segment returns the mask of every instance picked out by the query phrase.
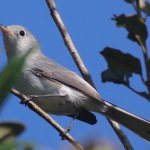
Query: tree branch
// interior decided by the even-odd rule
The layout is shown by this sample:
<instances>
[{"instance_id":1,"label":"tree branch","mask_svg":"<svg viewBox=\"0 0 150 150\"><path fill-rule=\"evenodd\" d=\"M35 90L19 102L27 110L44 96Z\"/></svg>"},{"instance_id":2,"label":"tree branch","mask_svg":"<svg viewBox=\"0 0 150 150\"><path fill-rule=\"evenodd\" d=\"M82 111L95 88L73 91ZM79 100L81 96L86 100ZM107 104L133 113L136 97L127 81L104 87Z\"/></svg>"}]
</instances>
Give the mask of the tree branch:
<instances>
[{"instance_id":1,"label":"tree branch","mask_svg":"<svg viewBox=\"0 0 150 150\"><path fill-rule=\"evenodd\" d=\"M47 5L50 11L51 15L59 30L61 34L64 41L64 43L68 49L76 64L81 73L85 80L89 83L95 88L95 86L92 80L91 76L85 66L79 55L71 38L58 12L56 8L56 6L54 0L46 0ZM124 146L126 150L133 150L133 149L129 141L121 129L120 130L119 124L112 120L108 119L109 122L119 138Z\"/></svg>"},{"instance_id":2,"label":"tree branch","mask_svg":"<svg viewBox=\"0 0 150 150\"><path fill-rule=\"evenodd\" d=\"M71 143L76 149L80 150L84 150L84 149L72 136L67 133L68 134L63 134L65 133L65 129L63 128L53 119L44 111L32 101L27 101L28 99L29 98L25 95L14 89L12 89L11 92L13 94L19 98L20 98L22 103L24 103L33 111L41 117L48 123L56 129L60 134L61 135Z\"/></svg>"},{"instance_id":3,"label":"tree branch","mask_svg":"<svg viewBox=\"0 0 150 150\"><path fill-rule=\"evenodd\" d=\"M63 38L65 44L71 54L71 55L73 58L77 66L85 80L89 82L93 87L95 87L91 79L91 77L82 60L80 57L80 56L77 51L73 42L71 39L70 35L69 35L65 26L56 8L56 6L53 0L46 0L46 2L51 13L51 15L54 20L54 21L56 24Z\"/></svg>"}]
</instances>

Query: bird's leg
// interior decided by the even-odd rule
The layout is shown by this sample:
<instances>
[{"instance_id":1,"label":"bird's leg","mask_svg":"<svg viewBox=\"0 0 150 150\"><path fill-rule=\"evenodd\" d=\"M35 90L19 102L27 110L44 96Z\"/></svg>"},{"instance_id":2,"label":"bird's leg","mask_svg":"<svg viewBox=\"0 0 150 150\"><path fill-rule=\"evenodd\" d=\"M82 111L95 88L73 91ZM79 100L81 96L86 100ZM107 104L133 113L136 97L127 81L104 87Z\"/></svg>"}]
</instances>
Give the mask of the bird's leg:
<instances>
[{"instance_id":1,"label":"bird's leg","mask_svg":"<svg viewBox=\"0 0 150 150\"><path fill-rule=\"evenodd\" d=\"M69 126L67 127L66 132L70 132L71 128L72 128L73 124L78 116L79 112L77 112L74 116Z\"/></svg>"},{"instance_id":2,"label":"bird's leg","mask_svg":"<svg viewBox=\"0 0 150 150\"><path fill-rule=\"evenodd\" d=\"M75 121L78 116L79 112L77 112L74 116L71 122L68 127L67 127L63 133L60 133L60 135L62 138L62 140L65 140L65 135L69 132L70 132L71 129Z\"/></svg>"}]
</instances>

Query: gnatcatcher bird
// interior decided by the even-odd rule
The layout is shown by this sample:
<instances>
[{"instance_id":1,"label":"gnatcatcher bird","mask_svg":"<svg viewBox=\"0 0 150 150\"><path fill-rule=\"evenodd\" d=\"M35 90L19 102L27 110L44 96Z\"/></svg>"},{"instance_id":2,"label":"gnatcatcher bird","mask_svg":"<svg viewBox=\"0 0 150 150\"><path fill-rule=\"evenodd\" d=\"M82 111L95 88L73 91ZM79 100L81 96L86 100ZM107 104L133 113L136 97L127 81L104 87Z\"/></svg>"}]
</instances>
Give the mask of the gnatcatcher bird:
<instances>
[{"instance_id":1,"label":"gnatcatcher bird","mask_svg":"<svg viewBox=\"0 0 150 150\"><path fill-rule=\"evenodd\" d=\"M18 25L13 25L6 27L0 24L0 28L3 33L4 44L6 51L8 62L12 59L17 56L21 56L28 52L36 49L27 59L24 67L19 78L18 78L15 88L22 93L30 97L34 97L33 101L46 111L46 112L57 115L63 115L73 117L78 113L77 118L82 121L86 122L90 124L94 124L97 122L95 115L91 112L96 112L100 113L109 118L123 125L148 141L150 141L150 122L128 112L108 102L101 99L97 91L89 84L80 77L73 72L58 64L44 56L41 51L40 47L36 39L27 29L22 26Z\"/></svg>"}]
</instances>

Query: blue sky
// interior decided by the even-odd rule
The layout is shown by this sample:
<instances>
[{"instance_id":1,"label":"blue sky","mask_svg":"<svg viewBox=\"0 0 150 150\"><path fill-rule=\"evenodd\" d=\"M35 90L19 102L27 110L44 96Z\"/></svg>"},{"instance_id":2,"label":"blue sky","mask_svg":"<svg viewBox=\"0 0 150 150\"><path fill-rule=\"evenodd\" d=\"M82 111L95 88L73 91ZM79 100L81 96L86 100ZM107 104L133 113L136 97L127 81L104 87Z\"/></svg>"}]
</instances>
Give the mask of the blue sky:
<instances>
[{"instance_id":1,"label":"blue sky","mask_svg":"<svg viewBox=\"0 0 150 150\"><path fill-rule=\"evenodd\" d=\"M110 83L102 83L100 75L102 71L106 69L107 65L103 57L99 53L103 48L107 46L115 48L122 49L124 52L133 54L133 55L142 59L142 55L141 50L137 44L130 41L126 38L127 33L124 29L116 27L114 22L111 19L114 13L118 15L123 13L130 14L134 13L132 6L123 2L123 0L118 1L114 0L102 0L104 1L97 0L93 1L81 0L72 1L68 0L62 1L56 0L56 4L62 18L69 32L80 55L91 74L98 91L103 98L133 113L150 120L150 103L143 98L138 96L123 86ZM26 1L14 0L13 1L7 0L1 0L0 9L0 23L6 25L19 24L24 26L30 30L37 38L45 55L53 59L59 63L80 74L64 44L59 32L49 13L49 11L46 5L45 1L35 0ZM50 126L38 116L27 108L19 104L19 100L14 96L10 95L0 115L0 120L17 120L25 124L27 129L19 138L21 140L28 140L41 145L45 145L45 147L50 147L54 149L60 149L61 146L68 144L68 141L61 141L58 133ZM99 139L101 138L106 139L115 146L124 149L114 132L104 117L96 113L98 122L95 126L88 125L79 121L76 121L71 131L71 135L76 138L77 141L82 142L90 136ZM135 150L140 149L150 149L150 144L127 129L123 127L122 128L127 135ZM0 56L0 70L7 62L4 47L3 48L2 36L0 36L0 47L1 51ZM67 127L71 120L70 118L64 117L53 116L63 127ZM138 89L143 89L142 85L137 82L138 76L134 76L131 84ZM150 27L150 21L148 20L148 24ZM150 45L147 46L150 50Z\"/></svg>"}]
</instances>

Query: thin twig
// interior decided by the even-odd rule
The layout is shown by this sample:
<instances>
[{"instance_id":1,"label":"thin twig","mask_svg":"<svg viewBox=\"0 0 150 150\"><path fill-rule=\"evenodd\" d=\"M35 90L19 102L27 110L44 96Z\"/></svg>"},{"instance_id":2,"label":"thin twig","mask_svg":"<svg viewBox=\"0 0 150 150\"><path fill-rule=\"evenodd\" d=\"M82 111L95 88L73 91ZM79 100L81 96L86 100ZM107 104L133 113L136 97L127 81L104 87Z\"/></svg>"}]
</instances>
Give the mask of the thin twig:
<instances>
[{"instance_id":1,"label":"thin twig","mask_svg":"<svg viewBox=\"0 0 150 150\"><path fill-rule=\"evenodd\" d=\"M140 7L139 0L132 0L132 5L138 16L141 17L141 11Z\"/></svg>"},{"instance_id":2,"label":"thin twig","mask_svg":"<svg viewBox=\"0 0 150 150\"><path fill-rule=\"evenodd\" d=\"M54 0L46 0L46 2L50 11L51 15L59 30L61 34L65 44L74 60L77 66L85 80L89 83L94 87L96 87L95 86L89 73L80 57L70 36L57 10L56 7ZM109 119L108 120L111 125L119 138L124 146L126 150L133 150L133 149L129 141L121 129L120 130L119 124Z\"/></svg>"},{"instance_id":3,"label":"thin twig","mask_svg":"<svg viewBox=\"0 0 150 150\"><path fill-rule=\"evenodd\" d=\"M135 5L134 0L132 0L132 5L135 11L137 12L136 8L137 10L136 5L136 3Z\"/></svg>"},{"instance_id":4,"label":"thin twig","mask_svg":"<svg viewBox=\"0 0 150 150\"><path fill-rule=\"evenodd\" d=\"M146 52L143 51L144 62L145 64L146 77L146 81L149 81L150 80L150 76L149 65L149 60L147 50L146 51ZM150 86L146 83L148 82L144 82L147 87L149 93L150 95ZM141 47L142 49L142 44ZM146 49L146 48L145 47L145 49Z\"/></svg>"},{"instance_id":5,"label":"thin twig","mask_svg":"<svg viewBox=\"0 0 150 150\"><path fill-rule=\"evenodd\" d=\"M125 86L129 88L132 92L136 93L136 94L145 98L149 101L150 101L150 98L148 94L147 95L142 93L143 92L140 92L131 87L129 84L124 84Z\"/></svg>"},{"instance_id":6,"label":"thin twig","mask_svg":"<svg viewBox=\"0 0 150 150\"><path fill-rule=\"evenodd\" d=\"M63 134L65 133L65 129L63 128L53 119L44 111L32 101L25 101L29 98L27 96L14 89L12 89L11 92L13 94L22 100L20 101L24 103L30 108L30 109L36 113L41 117L52 126L61 134L59 135L63 135L63 137L69 141L73 146L79 150L84 150L84 149L72 136L67 133L68 134Z\"/></svg>"},{"instance_id":7,"label":"thin twig","mask_svg":"<svg viewBox=\"0 0 150 150\"><path fill-rule=\"evenodd\" d=\"M120 142L121 140L126 150L133 150L133 148L129 141L127 137L124 133L120 128L120 125L119 127L118 125L119 124L114 121L107 119L110 123L110 125L111 125L114 131L116 132L120 140ZM115 127L113 126L112 125L118 126L117 128L113 128ZM118 129L119 131L119 136L118 133ZM110 121L111 121L112 122L110 122ZM112 123L113 121L113 124ZM116 125L115 125L115 124L116 124Z\"/></svg>"},{"instance_id":8,"label":"thin twig","mask_svg":"<svg viewBox=\"0 0 150 150\"><path fill-rule=\"evenodd\" d=\"M136 38L139 43L143 53L144 61L145 65L146 77L146 81L149 81L150 79L150 75L149 62L148 53L146 45L147 44L143 42L139 36L136 36ZM150 96L150 88L149 84L147 84L144 80L141 80L145 82L142 82L145 84L148 90Z\"/></svg>"},{"instance_id":9,"label":"thin twig","mask_svg":"<svg viewBox=\"0 0 150 150\"><path fill-rule=\"evenodd\" d=\"M139 17L141 17L141 13L140 4L139 0L135 0L136 4L136 11Z\"/></svg>"},{"instance_id":10,"label":"thin twig","mask_svg":"<svg viewBox=\"0 0 150 150\"><path fill-rule=\"evenodd\" d=\"M143 52L143 54L145 66L147 82L146 82L143 80L142 79L143 82L146 86L148 90L149 96L150 98L150 86L148 82L149 82L150 78L150 72L148 62L149 64L148 59L149 61L147 47L146 48L146 43L142 41L140 37L138 36L136 36L136 38L140 45ZM140 1L141 0L135 0L135 4L134 2L132 3L134 8L135 8L136 11L139 17L143 19L141 14Z\"/></svg>"}]
</instances>

